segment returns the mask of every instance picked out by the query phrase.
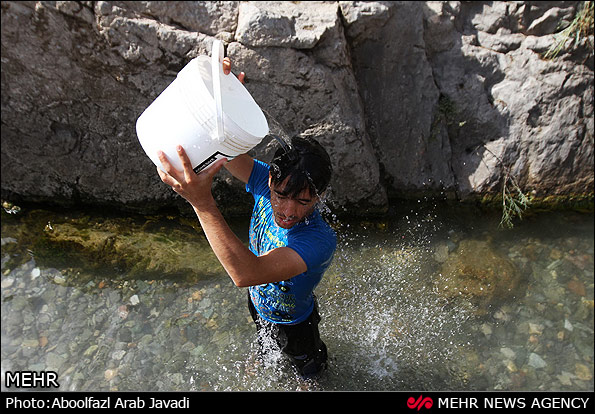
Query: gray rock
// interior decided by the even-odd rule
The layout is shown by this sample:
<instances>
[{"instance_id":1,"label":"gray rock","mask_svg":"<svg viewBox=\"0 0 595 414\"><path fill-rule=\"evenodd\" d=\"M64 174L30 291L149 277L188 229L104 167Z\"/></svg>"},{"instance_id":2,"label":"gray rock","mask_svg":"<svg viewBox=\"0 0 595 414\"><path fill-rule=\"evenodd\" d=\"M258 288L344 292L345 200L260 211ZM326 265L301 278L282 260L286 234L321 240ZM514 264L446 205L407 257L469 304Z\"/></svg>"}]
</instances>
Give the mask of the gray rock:
<instances>
[{"instance_id":1,"label":"gray rock","mask_svg":"<svg viewBox=\"0 0 595 414\"><path fill-rule=\"evenodd\" d=\"M526 33L530 35L544 35L551 34L562 29L563 28L568 25L574 14L574 9L570 7L562 9L558 7L553 7L545 11L542 16L533 20L527 30Z\"/></svg>"},{"instance_id":2,"label":"gray rock","mask_svg":"<svg viewBox=\"0 0 595 414\"><path fill-rule=\"evenodd\" d=\"M530 353L528 361L528 365L534 368L539 369L544 368L548 365L547 364L540 356L535 353Z\"/></svg>"},{"instance_id":3,"label":"gray rock","mask_svg":"<svg viewBox=\"0 0 595 414\"><path fill-rule=\"evenodd\" d=\"M238 26L235 37L236 41L248 46L279 46L300 49L312 49L327 32L333 29L340 23L337 15L338 7L335 2L320 2L316 1L308 2L257 1L241 2L239 7Z\"/></svg>"},{"instance_id":4,"label":"gray rock","mask_svg":"<svg viewBox=\"0 0 595 414\"><path fill-rule=\"evenodd\" d=\"M270 119L289 135L300 134L318 137L331 154L336 172L327 201L331 206L360 214L385 210L390 198L448 194L459 199L500 191L503 178L509 171L525 190L538 196L593 193L593 51L588 38L551 61L541 57L556 41L555 32L566 26L575 15L578 2L47 2L9 2L2 2L2 118L1 183L2 197L17 201L50 201L56 204L105 204L148 212L167 205L189 210L186 203L162 183L139 144L134 127L136 119L191 58L209 53L214 37L223 40L236 71L247 72L246 86ZM244 211L251 201L240 185L223 172L216 181L215 192L229 210ZM252 153L268 161L276 145L267 138Z\"/></svg>"}]
</instances>

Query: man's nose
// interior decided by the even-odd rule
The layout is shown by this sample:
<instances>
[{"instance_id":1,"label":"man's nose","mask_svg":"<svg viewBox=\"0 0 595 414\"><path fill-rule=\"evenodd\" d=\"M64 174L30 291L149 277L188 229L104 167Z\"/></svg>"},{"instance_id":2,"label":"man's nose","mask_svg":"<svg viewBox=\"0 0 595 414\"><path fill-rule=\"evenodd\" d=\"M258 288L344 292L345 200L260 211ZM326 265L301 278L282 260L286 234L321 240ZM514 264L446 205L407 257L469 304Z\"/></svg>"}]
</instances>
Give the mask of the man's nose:
<instances>
[{"instance_id":1,"label":"man's nose","mask_svg":"<svg viewBox=\"0 0 595 414\"><path fill-rule=\"evenodd\" d=\"M298 204L295 200L284 200L284 202L282 205L282 210L283 214L287 217L297 216Z\"/></svg>"}]
</instances>

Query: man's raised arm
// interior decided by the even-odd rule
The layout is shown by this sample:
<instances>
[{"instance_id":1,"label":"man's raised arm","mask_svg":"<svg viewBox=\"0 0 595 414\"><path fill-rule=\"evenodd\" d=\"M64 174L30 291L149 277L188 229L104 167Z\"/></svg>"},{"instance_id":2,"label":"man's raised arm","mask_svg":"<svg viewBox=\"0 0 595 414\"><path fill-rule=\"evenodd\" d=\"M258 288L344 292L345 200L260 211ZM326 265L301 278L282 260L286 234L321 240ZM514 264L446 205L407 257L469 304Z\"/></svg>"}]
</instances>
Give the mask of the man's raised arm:
<instances>
[{"instance_id":1,"label":"man's raised arm","mask_svg":"<svg viewBox=\"0 0 595 414\"><path fill-rule=\"evenodd\" d=\"M247 154L241 154L230 161L223 166L235 177L244 183L247 183L250 177L254 163L253 158Z\"/></svg>"}]
</instances>

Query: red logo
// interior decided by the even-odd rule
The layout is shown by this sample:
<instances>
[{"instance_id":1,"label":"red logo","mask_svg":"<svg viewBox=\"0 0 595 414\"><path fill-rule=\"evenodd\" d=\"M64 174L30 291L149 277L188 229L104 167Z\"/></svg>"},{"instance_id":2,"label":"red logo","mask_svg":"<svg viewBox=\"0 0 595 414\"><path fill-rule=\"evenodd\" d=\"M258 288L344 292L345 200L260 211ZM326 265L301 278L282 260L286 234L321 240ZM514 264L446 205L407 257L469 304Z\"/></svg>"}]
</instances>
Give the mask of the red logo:
<instances>
[{"instance_id":1,"label":"red logo","mask_svg":"<svg viewBox=\"0 0 595 414\"><path fill-rule=\"evenodd\" d=\"M418 412L422 407L429 409L433 406L433 400L429 397L427 397L423 398L423 395L420 395L418 399L416 401L414 397L409 397L407 401L407 404L408 408L412 409L417 408Z\"/></svg>"}]
</instances>

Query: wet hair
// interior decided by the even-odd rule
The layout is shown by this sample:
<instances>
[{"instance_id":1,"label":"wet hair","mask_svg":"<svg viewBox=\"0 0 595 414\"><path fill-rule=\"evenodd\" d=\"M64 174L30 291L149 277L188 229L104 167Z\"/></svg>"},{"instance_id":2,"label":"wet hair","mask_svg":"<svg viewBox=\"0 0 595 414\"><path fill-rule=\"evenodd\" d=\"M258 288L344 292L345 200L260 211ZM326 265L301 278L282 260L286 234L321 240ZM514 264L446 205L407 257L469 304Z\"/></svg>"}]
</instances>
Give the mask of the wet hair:
<instances>
[{"instance_id":1,"label":"wet hair","mask_svg":"<svg viewBox=\"0 0 595 414\"><path fill-rule=\"evenodd\" d=\"M299 137L294 137L289 144L279 141L282 145L275 153L271 165L271 180L273 185L279 185L288 177L290 177L284 189L285 194L293 198L298 196L304 189L308 188L311 194L319 196L326 190L330 181L332 173L332 167L330 157L324 148L315 140L311 138Z\"/></svg>"}]
</instances>

